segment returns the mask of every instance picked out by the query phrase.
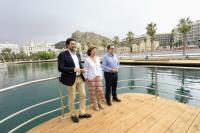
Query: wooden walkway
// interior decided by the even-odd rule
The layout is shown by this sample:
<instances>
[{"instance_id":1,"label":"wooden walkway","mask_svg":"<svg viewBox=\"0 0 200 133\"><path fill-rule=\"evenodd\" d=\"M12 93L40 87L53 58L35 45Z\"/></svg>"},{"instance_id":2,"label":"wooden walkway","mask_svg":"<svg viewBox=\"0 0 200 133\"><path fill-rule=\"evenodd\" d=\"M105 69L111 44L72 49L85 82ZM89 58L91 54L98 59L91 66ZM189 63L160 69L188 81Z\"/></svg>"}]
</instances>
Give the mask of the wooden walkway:
<instances>
[{"instance_id":1,"label":"wooden walkway","mask_svg":"<svg viewBox=\"0 0 200 133\"><path fill-rule=\"evenodd\" d=\"M89 107L88 112L92 114L92 118L88 119L82 119L78 124L71 121L69 114L67 114L65 119L61 119L60 117L55 118L40 125L27 132L32 133L144 133L142 132L149 133L186 133L184 132L193 133L200 133L200 109L170 100L158 97L156 100L155 96L146 94L142 94L126 93L119 96L123 101L120 103L113 102L113 105L110 107L105 105L105 109L99 111L95 111Z\"/></svg>"}]
</instances>

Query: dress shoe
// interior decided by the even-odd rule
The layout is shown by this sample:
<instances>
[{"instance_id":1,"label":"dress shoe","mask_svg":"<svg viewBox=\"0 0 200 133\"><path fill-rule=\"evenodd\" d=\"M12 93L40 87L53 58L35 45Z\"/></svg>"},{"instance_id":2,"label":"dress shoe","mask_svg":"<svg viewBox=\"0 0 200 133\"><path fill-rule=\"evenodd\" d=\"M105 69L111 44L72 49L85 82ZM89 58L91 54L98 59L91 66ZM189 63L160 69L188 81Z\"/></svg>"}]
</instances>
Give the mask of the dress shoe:
<instances>
[{"instance_id":1,"label":"dress shoe","mask_svg":"<svg viewBox=\"0 0 200 133\"><path fill-rule=\"evenodd\" d=\"M93 116L90 114L82 114L84 115L79 115L79 116L80 119L85 118L89 118Z\"/></svg>"},{"instance_id":2,"label":"dress shoe","mask_svg":"<svg viewBox=\"0 0 200 133\"><path fill-rule=\"evenodd\" d=\"M104 106L103 105L99 103L98 106L100 109L104 109Z\"/></svg>"},{"instance_id":3,"label":"dress shoe","mask_svg":"<svg viewBox=\"0 0 200 133\"><path fill-rule=\"evenodd\" d=\"M116 97L113 97L113 101L120 102L122 101Z\"/></svg>"},{"instance_id":4,"label":"dress shoe","mask_svg":"<svg viewBox=\"0 0 200 133\"><path fill-rule=\"evenodd\" d=\"M109 101L111 100L107 101L107 105L110 106L112 105L111 101Z\"/></svg>"},{"instance_id":5,"label":"dress shoe","mask_svg":"<svg viewBox=\"0 0 200 133\"><path fill-rule=\"evenodd\" d=\"M75 115L76 116L71 116L71 118L74 123L78 123L79 122L79 118Z\"/></svg>"}]
</instances>

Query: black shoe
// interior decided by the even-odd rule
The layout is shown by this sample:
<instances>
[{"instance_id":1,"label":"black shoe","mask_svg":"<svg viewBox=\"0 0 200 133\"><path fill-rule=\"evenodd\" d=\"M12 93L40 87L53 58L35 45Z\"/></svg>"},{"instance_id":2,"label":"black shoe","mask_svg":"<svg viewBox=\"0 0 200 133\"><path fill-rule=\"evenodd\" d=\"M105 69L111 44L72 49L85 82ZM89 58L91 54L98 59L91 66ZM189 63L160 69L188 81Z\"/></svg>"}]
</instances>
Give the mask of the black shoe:
<instances>
[{"instance_id":1,"label":"black shoe","mask_svg":"<svg viewBox=\"0 0 200 133\"><path fill-rule=\"evenodd\" d=\"M116 97L115 98L114 96L113 101L120 102L122 101Z\"/></svg>"},{"instance_id":2,"label":"black shoe","mask_svg":"<svg viewBox=\"0 0 200 133\"><path fill-rule=\"evenodd\" d=\"M107 103L108 106L111 106L112 104L110 100L108 100Z\"/></svg>"},{"instance_id":3,"label":"black shoe","mask_svg":"<svg viewBox=\"0 0 200 133\"><path fill-rule=\"evenodd\" d=\"M74 123L78 123L79 122L79 118L75 115L76 116L71 116L71 118Z\"/></svg>"},{"instance_id":4,"label":"black shoe","mask_svg":"<svg viewBox=\"0 0 200 133\"><path fill-rule=\"evenodd\" d=\"M90 114L82 114L84 115L79 115L79 116L80 119L85 118L89 118L93 116Z\"/></svg>"}]
</instances>

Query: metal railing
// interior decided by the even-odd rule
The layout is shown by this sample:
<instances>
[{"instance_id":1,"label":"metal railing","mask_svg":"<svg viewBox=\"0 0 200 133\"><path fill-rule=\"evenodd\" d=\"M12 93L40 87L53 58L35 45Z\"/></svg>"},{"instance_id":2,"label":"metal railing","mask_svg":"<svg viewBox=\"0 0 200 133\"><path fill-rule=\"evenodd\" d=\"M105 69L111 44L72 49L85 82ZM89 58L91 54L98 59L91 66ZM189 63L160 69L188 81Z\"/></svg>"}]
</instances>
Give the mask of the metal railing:
<instances>
[{"instance_id":1,"label":"metal railing","mask_svg":"<svg viewBox=\"0 0 200 133\"><path fill-rule=\"evenodd\" d=\"M150 80L136 79L132 79L120 80L117 82L141 81L139 82L152 82L155 84L153 88L152 87L138 86L128 86L118 87L118 90L126 88L141 88L146 89L155 90L155 96L157 99L157 97L160 91L161 92L177 95L183 97L200 101L200 99L195 97L182 95L177 93L164 90L158 88L158 84L162 84L180 87L191 88L191 89L200 90L199 88L189 87L188 86L176 85L158 81L158 68L177 69L196 70L200 70L200 68L192 67L183 67L165 66L125 66L120 68L120 69L125 68L142 68L140 67L149 68L153 68L154 70L155 76L154 81ZM44 113L32 118L25 122L21 124L9 131L9 133L15 132L16 131L20 128L29 123L37 119L52 113L59 111L61 111L61 114L62 118L65 118L65 108L69 107L67 106L69 105L64 105L64 103L63 99L69 95L67 95L63 96L62 91L62 86L61 82L58 88L59 88L59 93L60 97L55 98L45 101L35 104L19 111L13 114L12 114L1 120L0 121L0 125L6 121L12 118L29 110L45 104L50 103L55 101L60 100L60 104L61 104L60 108L57 108L55 109ZM51 77L53 78L48 78L44 79L36 80L20 84L5 88L0 90L0 94L10 91L19 87L25 86L31 84L47 81L58 79L60 77ZM78 104L78 102L74 103L77 104ZM85 99L88 100L90 99ZM76 94L77 96L77 93Z\"/></svg>"}]
</instances>

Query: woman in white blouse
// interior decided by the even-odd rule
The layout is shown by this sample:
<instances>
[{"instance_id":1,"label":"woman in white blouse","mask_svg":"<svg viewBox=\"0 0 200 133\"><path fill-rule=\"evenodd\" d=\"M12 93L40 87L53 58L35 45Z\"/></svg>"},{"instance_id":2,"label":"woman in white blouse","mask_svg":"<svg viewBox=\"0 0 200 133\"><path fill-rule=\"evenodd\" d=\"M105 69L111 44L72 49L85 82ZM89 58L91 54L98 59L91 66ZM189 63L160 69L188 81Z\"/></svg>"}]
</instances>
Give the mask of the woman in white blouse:
<instances>
[{"instance_id":1,"label":"woman in white blouse","mask_svg":"<svg viewBox=\"0 0 200 133\"><path fill-rule=\"evenodd\" d=\"M92 46L87 50L87 54L88 56L85 60L84 62L85 76L86 81L90 91L90 97L91 101L94 105L94 110L99 111L97 110L102 109L104 108L102 104L103 100L104 102L104 97L102 85L102 70L100 62L100 60L96 55L96 47Z\"/></svg>"}]
</instances>

